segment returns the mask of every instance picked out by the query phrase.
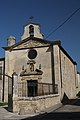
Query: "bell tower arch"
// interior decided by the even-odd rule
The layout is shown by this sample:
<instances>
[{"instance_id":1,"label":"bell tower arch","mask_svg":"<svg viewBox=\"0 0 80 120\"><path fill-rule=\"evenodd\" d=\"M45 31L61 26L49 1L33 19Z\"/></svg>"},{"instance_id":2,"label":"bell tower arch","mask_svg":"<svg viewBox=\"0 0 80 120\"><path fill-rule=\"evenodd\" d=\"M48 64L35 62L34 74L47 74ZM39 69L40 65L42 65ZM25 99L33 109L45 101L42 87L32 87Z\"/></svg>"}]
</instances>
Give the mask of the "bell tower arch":
<instances>
[{"instance_id":1,"label":"bell tower arch","mask_svg":"<svg viewBox=\"0 0 80 120\"><path fill-rule=\"evenodd\" d=\"M40 25L35 23L30 23L26 25L25 24L23 35L21 36L21 40L25 39L29 37L34 37L43 39L43 35L40 30Z\"/></svg>"}]
</instances>

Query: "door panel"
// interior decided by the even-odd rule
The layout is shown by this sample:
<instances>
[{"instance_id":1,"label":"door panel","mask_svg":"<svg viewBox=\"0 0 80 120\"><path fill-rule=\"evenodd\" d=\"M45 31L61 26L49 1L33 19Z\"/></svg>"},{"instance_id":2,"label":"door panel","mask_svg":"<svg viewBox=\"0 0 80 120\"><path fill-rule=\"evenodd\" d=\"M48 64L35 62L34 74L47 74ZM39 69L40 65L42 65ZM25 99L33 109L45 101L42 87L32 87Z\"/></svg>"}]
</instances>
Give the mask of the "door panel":
<instances>
[{"instance_id":1,"label":"door panel","mask_svg":"<svg viewBox=\"0 0 80 120\"><path fill-rule=\"evenodd\" d=\"M37 85L37 80L29 80L27 81L28 89L28 97L33 97L37 96L37 87L38 83Z\"/></svg>"}]
</instances>

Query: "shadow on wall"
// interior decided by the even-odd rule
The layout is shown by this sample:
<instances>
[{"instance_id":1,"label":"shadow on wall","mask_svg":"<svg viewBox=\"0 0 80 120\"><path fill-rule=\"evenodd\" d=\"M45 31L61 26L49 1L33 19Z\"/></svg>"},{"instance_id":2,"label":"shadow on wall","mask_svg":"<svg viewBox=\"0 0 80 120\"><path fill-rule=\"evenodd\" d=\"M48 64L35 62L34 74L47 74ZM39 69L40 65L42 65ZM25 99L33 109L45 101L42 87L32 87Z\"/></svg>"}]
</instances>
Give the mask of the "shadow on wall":
<instances>
[{"instance_id":1,"label":"shadow on wall","mask_svg":"<svg viewBox=\"0 0 80 120\"><path fill-rule=\"evenodd\" d=\"M77 97L80 97L80 90L77 95Z\"/></svg>"},{"instance_id":2,"label":"shadow on wall","mask_svg":"<svg viewBox=\"0 0 80 120\"><path fill-rule=\"evenodd\" d=\"M67 105L73 105L80 106L80 92L78 92L77 96L76 94L77 98L73 99L69 99L67 95L66 94L65 92L62 100L63 101L61 101L63 105L69 104Z\"/></svg>"},{"instance_id":3,"label":"shadow on wall","mask_svg":"<svg viewBox=\"0 0 80 120\"><path fill-rule=\"evenodd\" d=\"M69 99L65 92L64 93L63 98L61 102L62 102L63 105L69 102Z\"/></svg>"}]
</instances>

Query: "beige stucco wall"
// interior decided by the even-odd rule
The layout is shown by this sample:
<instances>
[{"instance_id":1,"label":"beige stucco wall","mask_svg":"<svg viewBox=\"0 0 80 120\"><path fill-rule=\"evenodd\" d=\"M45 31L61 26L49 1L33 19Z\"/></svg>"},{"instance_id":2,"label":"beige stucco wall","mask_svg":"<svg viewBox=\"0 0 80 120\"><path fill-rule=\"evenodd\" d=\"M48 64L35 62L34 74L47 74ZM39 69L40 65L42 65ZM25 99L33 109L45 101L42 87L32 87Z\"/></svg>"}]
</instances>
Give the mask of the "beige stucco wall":
<instances>
[{"instance_id":1,"label":"beige stucco wall","mask_svg":"<svg viewBox=\"0 0 80 120\"><path fill-rule=\"evenodd\" d=\"M42 78L37 82L41 81L39 82L48 83L52 83L52 74L54 74L55 80L55 84L58 84L58 90L61 100L63 97L64 93L66 94L68 98L72 98L76 96L76 91L77 93L76 88L76 65L74 65L72 61L66 56L62 50L61 51L58 45L54 45L53 48L54 64L54 73L52 73L51 54L51 52L52 48L50 47L43 47L35 48L35 49L37 52L37 57L33 60L37 63L34 65L34 69L38 68L39 70L39 66L41 63L41 71L43 71ZM21 79L20 74L22 70L22 66L24 65L24 69L28 69L28 67L27 63L29 59L28 57L28 53L29 49L26 49L22 50L15 50L10 52L8 51L5 52L5 74L7 73L10 77L14 71L15 72L18 74L18 80L20 81L22 78ZM7 101L8 97L7 99L8 91L8 81L6 77L5 82L5 101ZM61 86L61 79L62 81L62 89ZM61 58L61 63L60 61Z\"/></svg>"},{"instance_id":2,"label":"beige stucco wall","mask_svg":"<svg viewBox=\"0 0 80 120\"><path fill-rule=\"evenodd\" d=\"M64 54L62 50L60 50L61 56L61 66L62 80L62 99L64 95L64 92L69 99L72 98L76 96L76 65L74 65L70 59Z\"/></svg>"},{"instance_id":3,"label":"beige stucco wall","mask_svg":"<svg viewBox=\"0 0 80 120\"><path fill-rule=\"evenodd\" d=\"M11 78L14 71L14 54L13 53L9 51L5 51L5 75L8 75L6 76L5 76L4 89L4 101L7 102L8 100L8 80L10 76ZM9 77L8 78L8 76L9 76Z\"/></svg>"},{"instance_id":4,"label":"beige stucco wall","mask_svg":"<svg viewBox=\"0 0 80 120\"><path fill-rule=\"evenodd\" d=\"M34 66L34 69L37 69L35 68L39 69L39 64L41 64L41 69L43 72L42 78L42 82L52 83L51 70L51 54L49 50L48 52L48 47L44 47L46 48L35 48L35 49L37 52L37 57L33 60L36 62ZM27 68L28 70L28 65L27 64L28 60L30 60L28 57L28 53L29 49L25 49L27 50L12 51L10 55L10 58L12 58L10 61L10 71L12 74L14 70L18 75L19 79L21 78L19 76L22 70L22 66L24 65L24 69L26 69Z\"/></svg>"},{"instance_id":5,"label":"beige stucco wall","mask_svg":"<svg viewBox=\"0 0 80 120\"><path fill-rule=\"evenodd\" d=\"M80 73L77 73L77 94L80 94Z\"/></svg>"},{"instance_id":6,"label":"beige stucco wall","mask_svg":"<svg viewBox=\"0 0 80 120\"><path fill-rule=\"evenodd\" d=\"M21 80L22 78L21 79L20 74L22 70L22 66L24 65L24 69L28 69L28 67L27 63L29 59L28 57L28 53L29 49L24 49L26 50L20 50L10 51L6 51L5 54L5 74L9 74L7 75L12 76L13 72L16 72L18 75L18 80ZM39 64L41 64L41 71L43 71L42 78L43 79L39 82L48 83L52 83L52 73L51 68L52 70L51 65L51 48L49 47L43 47L41 48L35 48L35 49L37 52L37 57L33 60L37 63L34 65L34 69L37 69L35 68L39 69ZM7 97L8 93L8 79L9 78L5 77L5 101L7 101L8 97L7 99L8 95Z\"/></svg>"},{"instance_id":7,"label":"beige stucco wall","mask_svg":"<svg viewBox=\"0 0 80 120\"><path fill-rule=\"evenodd\" d=\"M72 98L74 98L76 96L77 90L76 91L77 83L77 70L76 66L69 58L59 47L58 45L54 45L53 47L54 59L54 66L55 80L55 84L58 84L58 92L60 96L61 101L62 100L65 92L65 94L66 94L69 99Z\"/></svg>"},{"instance_id":8,"label":"beige stucco wall","mask_svg":"<svg viewBox=\"0 0 80 120\"><path fill-rule=\"evenodd\" d=\"M61 97L61 79L60 66L60 55L59 46L58 45L54 45L53 47L54 59L54 66L55 80L55 84L58 84L58 93Z\"/></svg>"}]
</instances>

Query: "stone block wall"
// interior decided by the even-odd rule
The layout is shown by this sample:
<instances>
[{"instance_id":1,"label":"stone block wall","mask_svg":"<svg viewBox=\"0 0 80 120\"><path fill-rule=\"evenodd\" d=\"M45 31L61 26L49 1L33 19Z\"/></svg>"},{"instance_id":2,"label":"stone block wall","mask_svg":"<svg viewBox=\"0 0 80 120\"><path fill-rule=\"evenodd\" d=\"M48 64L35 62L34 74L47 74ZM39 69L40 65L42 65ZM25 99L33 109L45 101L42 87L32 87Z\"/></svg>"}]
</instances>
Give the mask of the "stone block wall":
<instances>
[{"instance_id":1,"label":"stone block wall","mask_svg":"<svg viewBox=\"0 0 80 120\"><path fill-rule=\"evenodd\" d=\"M46 111L46 109L51 107L59 103L60 103L60 96L57 94L53 95L51 95L39 96L35 97L31 98L33 97L29 98L30 97L26 98L18 98L13 100L13 112L15 112L19 114L26 114L31 113L29 114L34 113Z\"/></svg>"}]
</instances>

